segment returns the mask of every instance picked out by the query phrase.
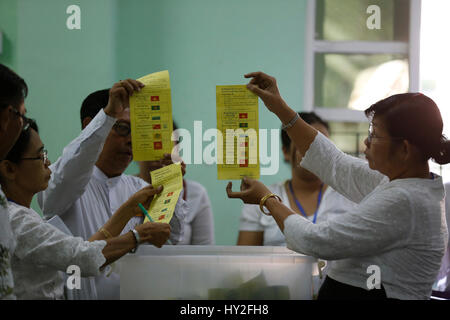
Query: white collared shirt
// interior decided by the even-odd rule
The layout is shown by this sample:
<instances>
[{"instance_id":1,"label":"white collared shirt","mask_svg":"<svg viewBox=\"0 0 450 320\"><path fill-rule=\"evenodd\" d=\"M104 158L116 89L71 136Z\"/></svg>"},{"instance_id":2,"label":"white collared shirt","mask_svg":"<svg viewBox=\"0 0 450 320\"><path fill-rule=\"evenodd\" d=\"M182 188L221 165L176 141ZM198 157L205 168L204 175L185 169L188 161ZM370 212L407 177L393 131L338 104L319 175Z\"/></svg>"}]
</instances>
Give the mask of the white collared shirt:
<instances>
[{"instance_id":1,"label":"white collared shirt","mask_svg":"<svg viewBox=\"0 0 450 320\"><path fill-rule=\"evenodd\" d=\"M11 261L14 277L15 286L14 291L18 299L36 300L47 299L63 299L64 281L59 271L65 273L70 265L79 266L82 276L100 275L100 267L107 261L101 252L106 245L106 241L86 241L79 237L73 237L65 234L52 225L44 221L41 216L32 209L10 202L8 212L12 229L17 242L17 246Z\"/></svg>"},{"instance_id":2,"label":"white collared shirt","mask_svg":"<svg viewBox=\"0 0 450 320\"><path fill-rule=\"evenodd\" d=\"M38 194L38 202L46 218L49 218L55 214L60 216L74 236L80 236L84 239L88 239L94 234L106 223L116 210L136 192L149 184L137 177L123 174L117 177L109 178L95 165L107 137L116 120L106 115L102 109L96 116L74 141L65 147L62 155L55 163L51 165L52 175L48 188ZM74 295L83 299L120 299L120 279L119 274L112 272L109 276L101 275L95 278L95 286L91 278L89 287ZM183 237L183 225L186 214L187 206L181 194L176 206L173 218L170 223L171 229L170 241L174 244L178 244ZM122 234L130 231L137 224L142 223L143 218L136 217L131 219L123 230Z\"/></svg>"},{"instance_id":3,"label":"white collared shirt","mask_svg":"<svg viewBox=\"0 0 450 320\"><path fill-rule=\"evenodd\" d=\"M437 276L448 239L443 198L444 194L442 178L428 179L411 178L390 180L379 172L371 169L365 161L345 154L336 148L332 142L319 132L302 160L300 165L314 174L337 191L358 204L351 210L319 224L313 224L299 215L289 215L284 222L284 232L289 248L301 253L330 260L334 260L328 272L328 276L337 281L353 286L369 290L368 284L378 283L369 279L374 270L379 270L380 282L384 287L388 298L407 299L429 299L433 284Z\"/></svg>"},{"instance_id":4,"label":"white collared shirt","mask_svg":"<svg viewBox=\"0 0 450 320\"><path fill-rule=\"evenodd\" d=\"M16 298L13 292L14 286L13 275L11 269L11 258L14 252L16 244L14 236L12 232L9 220L8 213L8 202L0 187L0 300L4 299L7 300L14 299Z\"/></svg>"},{"instance_id":5,"label":"white collared shirt","mask_svg":"<svg viewBox=\"0 0 450 320\"><path fill-rule=\"evenodd\" d=\"M199 183L192 180L184 179L185 183L185 198L189 209L185 220L184 237L180 244L183 245L214 245L215 241L214 238L214 223L213 214L210 201L206 189Z\"/></svg>"},{"instance_id":6,"label":"white collared shirt","mask_svg":"<svg viewBox=\"0 0 450 320\"><path fill-rule=\"evenodd\" d=\"M443 291L450 292L450 243L447 244L447 249L443 258L440 270L435 285L435 291ZM445 193L446 191L445 200L446 216L447 228L450 224L450 182L445 185Z\"/></svg>"}]
</instances>

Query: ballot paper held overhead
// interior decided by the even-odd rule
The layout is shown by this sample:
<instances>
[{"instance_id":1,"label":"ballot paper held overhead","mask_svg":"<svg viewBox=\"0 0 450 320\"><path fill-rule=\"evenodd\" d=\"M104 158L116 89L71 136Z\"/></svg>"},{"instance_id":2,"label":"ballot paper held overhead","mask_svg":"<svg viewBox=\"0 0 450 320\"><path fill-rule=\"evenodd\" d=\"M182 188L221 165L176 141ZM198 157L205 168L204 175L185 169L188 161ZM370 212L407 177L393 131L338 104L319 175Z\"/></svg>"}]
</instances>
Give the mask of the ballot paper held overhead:
<instances>
[{"instance_id":1,"label":"ballot paper held overhead","mask_svg":"<svg viewBox=\"0 0 450 320\"><path fill-rule=\"evenodd\" d=\"M259 153L259 134L258 111L258 97L247 89L245 85L216 86L216 99L217 127L222 137L217 139L217 158L218 180L238 180L244 177L249 177L255 179L259 179L260 174Z\"/></svg>"},{"instance_id":2,"label":"ballot paper held overhead","mask_svg":"<svg viewBox=\"0 0 450 320\"><path fill-rule=\"evenodd\" d=\"M150 74L141 78L136 79L146 85L140 92L135 92L130 98L130 112L133 159L137 161L148 161L161 159L165 153L172 153L173 144L171 137L173 129L172 114L171 93L169 72L168 70Z\"/></svg>"}]
</instances>

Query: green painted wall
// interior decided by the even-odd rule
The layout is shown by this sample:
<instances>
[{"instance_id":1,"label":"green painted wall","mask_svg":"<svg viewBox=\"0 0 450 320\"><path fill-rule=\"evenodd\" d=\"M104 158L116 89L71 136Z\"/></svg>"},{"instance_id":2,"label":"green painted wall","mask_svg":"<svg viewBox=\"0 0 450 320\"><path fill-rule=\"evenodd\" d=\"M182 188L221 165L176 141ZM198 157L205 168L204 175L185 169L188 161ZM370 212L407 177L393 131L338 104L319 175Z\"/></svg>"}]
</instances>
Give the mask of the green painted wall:
<instances>
[{"instance_id":1,"label":"green painted wall","mask_svg":"<svg viewBox=\"0 0 450 320\"><path fill-rule=\"evenodd\" d=\"M303 90L304 31L306 0L230 0L226 1L206 0L85 0L81 1L51 0L18 0L16 20L18 24L17 33L13 42L18 51L15 68L27 81L31 89L27 104L29 115L37 119L41 129L41 136L49 151L51 160L56 160L65 145L80 132L79 107L84 97L92 91L110 86L115 81L126 78L136 78L149 73L166 69L170 70L174 117L180 127L193 130L193 121L203 121L203 130L216 127L215 98L215 85L246 84L243 74L252 71L262 70L277 77L283 95L291 106L301 109ZM241 202L227 199L225 191L226 181L217 181L216 166L198 165L188 165L187 178L199 181L207 188L213 207L215 218L216 243L220 245L234 245L237 239ZM67 17L66 7L75 3L81 6L82 30L68 31L65 25ZM279 128L279 121L263 107L260 101L260 128ZM280 156L280 167L278 175L261 177L264 183L271 183L284 179L289 176L289 169L283 163ZM133 163L126 173L135 173L138 167ZM0 9L4 4L7 0L0 0ZM238 189L239 184L236 180L233 188Z\"/></svg>"},{"instance_id":2,"label":"green painted wall","mask_svg":"<svg viewBox=\"0 0 450 320\"><path fill-rule=\"evenodd\" d=\"M17 4L17 0L0 0L0 32L2 32L2 53L0 53L0 63L14 69L16 66L17 58L17 54L18 48L14 45L17 41L18 36L17 31L18 25Z\"/></svg>"},{"instance_id":3,"label":"green painted wall","mask_svg":"<svg viewBox=\"0 0 450 320\"><path fill-rule=\"evenodd\" d=\"M115 81L115 36L113 32L115 1L107 0L84 1L62 0L18 0L19 23L18 30L18 66L17 71L27 82L30 88L29 96L26 102L29 116L35 118L40 126L41 137L48 149L51 160L56 160L65 145L78 135L81 129L79 114L81 102L90 92L110 86ZM66 26L67 17L66 8L74 3L81 7L81 30L68 30Z\"/></svg>"},{"instance_id":4,"label":"green painted wall","mask_svg":"<svg viewBox=\"0 0 450 320\"><path fill-rule=\"evenodd\" d=\"M62 0L17 0L17 16L18 20L17 35L13 50L17 50L15 69L26 81L30 89L26 104L28 116L36 119L40 129L41 138L49 152L50 160L55 161L69 142L78 135L81 130L79 112L82 100L92 91L111 86L115 79L116 58L114 48L115 35L113 31L116 1L106 0L84 1ZM81 30L67 30L66 21L69 16L66 12L67 7L73 4L79 5L81 9ZM38 209L37 202L33 200L33 208Z\"/></svg>"},{"instance_id":5,"label":"green painted wall","mask_svg":"<svg viewBox=\"0 0 450 320\"><path fill-rule=\"evenodd\" d=\"M138 77L148 73L166 69L170 70L174 118L179 126L190 130L193 138L193 121L203 121L203 129L216 128L215 85L240 84L247 83L242 74L252 71L264 70L278 78L282 93L291 105L300 109L303 90L304 29L306 5L306 1L294 0L275 1L265 0L230 0L226 1L196 0L160 0L156 1L135 0L131 1L119 1L118 57L118 78ZM217 180L217 166L197 165L189 165L186 177L200 182L207 188L214 209L216 243L222 245L231 245L236 243L239 224L239 218L242 205L240 201L227 199L225 191L226 182ZM279 121L263 107L260 101L260 128L279 128ZM264 183L272 183L288 177L289 171L280 159L279 175L262 177ZM239 188L239 181L234 181L234 189Z\"/></svg>"}]
</instances>

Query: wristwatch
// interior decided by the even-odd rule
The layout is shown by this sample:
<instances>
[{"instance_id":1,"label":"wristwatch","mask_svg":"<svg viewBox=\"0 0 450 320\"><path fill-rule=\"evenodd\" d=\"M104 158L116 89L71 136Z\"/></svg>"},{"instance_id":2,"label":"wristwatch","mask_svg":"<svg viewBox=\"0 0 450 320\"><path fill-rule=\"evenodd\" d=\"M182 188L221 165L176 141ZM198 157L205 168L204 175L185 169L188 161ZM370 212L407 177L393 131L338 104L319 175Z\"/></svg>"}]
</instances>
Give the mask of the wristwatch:
<instances>
[{"instance_id":1,"label":"wristwatch","mask_svg":"<svg viewBox=\"0 0 450 320\"><path fill-rule=\"evenodd\" d=\"M133 234L135 238L136 242L136 247L129 252L131 253L135 253L137 250L139 246L141 241L138 231L136 229L132 229L131 231Z\"/></svg>"}]
</instances>

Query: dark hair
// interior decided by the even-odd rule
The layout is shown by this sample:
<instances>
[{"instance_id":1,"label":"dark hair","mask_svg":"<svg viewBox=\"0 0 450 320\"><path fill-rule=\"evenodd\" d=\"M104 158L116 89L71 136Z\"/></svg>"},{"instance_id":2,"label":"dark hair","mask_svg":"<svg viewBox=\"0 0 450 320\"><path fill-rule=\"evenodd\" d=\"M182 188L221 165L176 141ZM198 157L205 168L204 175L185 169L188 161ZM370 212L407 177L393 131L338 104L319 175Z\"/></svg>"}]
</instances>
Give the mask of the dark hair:
<instances>
[{"instance_id":1,"label":"dark hair","mask_svg":"<svg viewBox=\"0 0 450 320\"><path fill-rule=\"evenodd\" d=\"M450 142L442 135L443 123L439 109L432 99L420 93L405 93L391 96L374 104L365 111L366 116L371 120L376 116L382 116L388 132L391 137L402 138L417 146L422 151L425 162L431 158L439 164L446 164L450 162Z\"/></svg>"},{"instance_id":2,"label":"dark hair","mask_svg":"<svg viewBox=\"0 0 450 320\"><path fill-rule=\"evenodd\" d=\"M110 89L103 89L105 90L100 90L92 93L87 96L84 100L81 107L80 112L80 116L81 124L86 117L94 118L100 110L106 107L108 103L109 99L109 93Z\"/></svg>"},{"instance_id":3,"label":"dark hair","mask_svg":"<svg viewBox=\"0 0 450 320\"><path fill-rule=\"evenodd\" d=\"M24 80L13 71L4 65L0 63L0 108L5 108L10 105L17 109L18 109L26 97L28 93L28 89L27 85Z\"/></svg>"},{"instance_id":4,"label":"dark hair","mask_svg":"<svg viewBox=\"0 0 450 320\"><path fill-rule=\"evenodd\" d=\"M38 127L35 121L32 119L25 118L24 126L29 123L29 127L26 130L22 131L19 137L14 145L7 155L5 159L15 163L19 163L29 144L31 135L31 128L38 132Z\"/></svg>"},{"instance_id":5,"label":"dark hair","mask_svg":"<svg viewBox=\"0 0 450 320\"><path fill-rule=\"evenodd\" d=\"M327 130L329 130L329 124L313 112L299 112L300 117L307 123L311 125L311 124L318 123L326 127ZM287 149L289 149L290 148L291 140L287 133L283 130L281 130L281 134L282 146Z\"/></svg>"}]
</instances>

